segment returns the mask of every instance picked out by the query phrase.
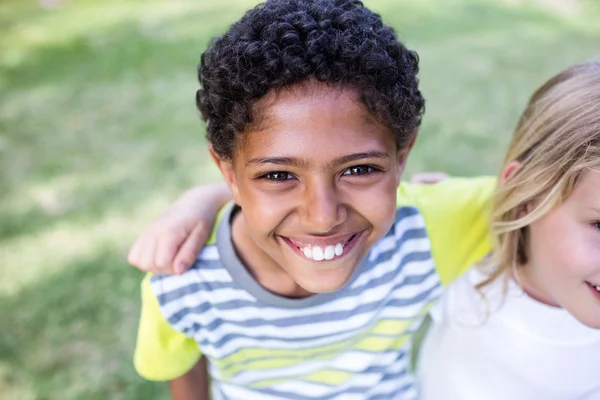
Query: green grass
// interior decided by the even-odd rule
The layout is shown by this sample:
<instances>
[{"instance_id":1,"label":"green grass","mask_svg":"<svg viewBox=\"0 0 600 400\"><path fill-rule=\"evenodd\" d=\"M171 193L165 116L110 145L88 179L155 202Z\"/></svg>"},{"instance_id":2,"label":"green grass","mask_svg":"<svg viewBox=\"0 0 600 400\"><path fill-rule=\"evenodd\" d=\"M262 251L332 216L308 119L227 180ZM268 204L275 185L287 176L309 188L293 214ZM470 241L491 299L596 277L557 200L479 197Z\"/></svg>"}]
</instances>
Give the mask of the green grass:
<instances>
[{"instance_id":1,"label":"green grass","mask_svg":"<svg viewBox=\"0 0 600 400\"><path fill-rule=\"evenodd\" d=\"M0 328L0 398L21 400L120 399L165 399L166 386L145 382L132 371L131 360L139 308L137 287L142 274L128 267L124 261L128 246L142 227L186 187L219 178L207 158L201 123L194 108L195 66L206 43L255 2L247 0L223 1L111 0L99 1L71 0L54 9L41 9L33 2L6 0L0 3ZM421 55L423 91L428 101L425 121L409 165L409 173L422 170L443 170L457 175L495 173L517 117L531 91L549 76L572 63L600 55L600 8L590 1L528 0L454 0L365 0L368 5L381 12L402 38Z\"/></svg>"}]
</instances>

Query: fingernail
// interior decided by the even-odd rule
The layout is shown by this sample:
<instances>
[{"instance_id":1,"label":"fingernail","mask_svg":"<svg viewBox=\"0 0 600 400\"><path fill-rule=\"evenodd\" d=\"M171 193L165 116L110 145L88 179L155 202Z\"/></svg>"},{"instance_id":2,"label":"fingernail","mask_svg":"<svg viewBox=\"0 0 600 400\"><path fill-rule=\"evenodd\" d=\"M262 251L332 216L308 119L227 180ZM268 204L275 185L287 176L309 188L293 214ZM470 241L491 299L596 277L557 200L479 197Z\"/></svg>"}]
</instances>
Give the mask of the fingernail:
<instances>
[{"instance_id":1,"label":"fingernail","mask_svg":"<svg viewBox=\"0 0 600 400\"><path fill-rule=\"evenodd\" d=\"M181 262L177 264L176 269L176 273L180 275L184 273L185 272L186 264L183 262Z\"/></svg>"}]
</instances>

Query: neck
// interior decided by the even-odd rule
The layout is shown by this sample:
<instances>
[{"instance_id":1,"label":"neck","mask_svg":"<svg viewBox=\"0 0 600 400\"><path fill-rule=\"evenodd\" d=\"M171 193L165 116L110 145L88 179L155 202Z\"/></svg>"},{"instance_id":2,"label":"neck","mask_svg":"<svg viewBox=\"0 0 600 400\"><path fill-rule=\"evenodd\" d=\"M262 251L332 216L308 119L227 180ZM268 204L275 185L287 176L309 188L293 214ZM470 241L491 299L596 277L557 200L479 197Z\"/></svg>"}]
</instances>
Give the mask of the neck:
<instances>
[{"instance_id":1,"label":"neck","mask_svg":"<svg viewBox=\"0 0 600 400\"><path fill-rule=\"evenodd\" d=\"M238 256L247 270L260 285L267 290L273 293L284 297L293 298L305 298L314 294L307 291L297 284L281 266L258 246L249 233L245 219L242 212L238 210L234 215L231 224L231 233L233 245Z\"/></svg>"}]
</instances>

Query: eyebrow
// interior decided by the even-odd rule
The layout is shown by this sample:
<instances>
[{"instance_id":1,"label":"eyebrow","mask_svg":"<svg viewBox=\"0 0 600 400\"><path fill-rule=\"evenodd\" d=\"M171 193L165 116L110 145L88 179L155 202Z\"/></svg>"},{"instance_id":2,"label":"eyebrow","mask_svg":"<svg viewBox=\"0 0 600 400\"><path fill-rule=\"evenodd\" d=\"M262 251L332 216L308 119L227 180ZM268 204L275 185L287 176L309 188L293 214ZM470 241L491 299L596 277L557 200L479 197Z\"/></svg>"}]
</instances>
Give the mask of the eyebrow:
<instances>
[{"instance_id":1,"label":"eyebrow","mask_svg":"<svg viewBox=\"0 0 600 400\"><path fill-rule=\"evenodd\" d=\"M300 158L290 157L267 157L263 158L256 158L249 160L246 164L246 166L259 166L269 164L291 166L299 168L309 169L310 165L308 161ZM387 153L379 151L374 151L368 152L355 153L339 157L333 160L329 165L333 166L345 164L352 162L370 158L386 159L390 158Z\"/></svg>"},{"instance_id":2,"label":"eyebrow","mask_svg":"<svg viewBox=\"0 0 600 400\"><path fill-rule=\"evenodd\" d=\"M594 207L589 207L592 209L590 210L596 213L596 214L600 215L600 208Z\"/></svg>"}]
</instances>

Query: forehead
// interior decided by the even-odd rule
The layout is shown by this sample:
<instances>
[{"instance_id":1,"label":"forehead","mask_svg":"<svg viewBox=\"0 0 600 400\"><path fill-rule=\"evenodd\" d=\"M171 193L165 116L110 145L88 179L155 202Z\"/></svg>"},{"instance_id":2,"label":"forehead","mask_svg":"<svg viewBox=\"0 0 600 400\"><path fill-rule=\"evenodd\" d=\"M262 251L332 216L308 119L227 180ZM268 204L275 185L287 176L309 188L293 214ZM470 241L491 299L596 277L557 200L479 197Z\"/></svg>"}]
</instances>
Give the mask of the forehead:
<instances>
[{"instance_id":1,"label":"forehead","mask_svg":"<svg viewBox=\"0 0 600 400\"><path fill-rule=\"evenodd\" d=\"M368 147L374 150L391 152L396 150L396 140L390 129L371 115L357 98L357 94L354 90L336 88L323 84L308 84L284 89L270 93L255 104L253 111L257 118L257 123L242 134L240 144L236 152L248 156L267 152L271 156L306 157L310 155L324 157L332 153L336 154L363 151Z\"/></svg>"}]
</instances>

